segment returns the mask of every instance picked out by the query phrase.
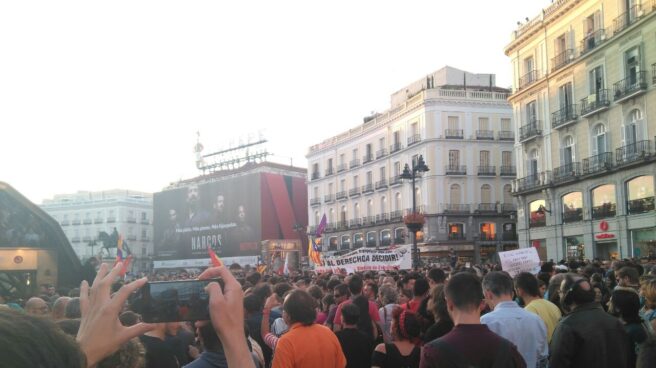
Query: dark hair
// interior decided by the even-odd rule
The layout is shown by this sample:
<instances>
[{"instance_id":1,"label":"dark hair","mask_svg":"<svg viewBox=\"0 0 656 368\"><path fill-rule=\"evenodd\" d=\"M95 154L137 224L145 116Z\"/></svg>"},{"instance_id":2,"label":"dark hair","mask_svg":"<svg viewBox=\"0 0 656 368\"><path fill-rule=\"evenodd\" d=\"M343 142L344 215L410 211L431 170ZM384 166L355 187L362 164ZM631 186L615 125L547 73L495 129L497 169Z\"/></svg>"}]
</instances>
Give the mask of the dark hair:
<instances>
[{"instance_id":1,"label":"dark hair","mask_svg":"<svg viewBox=\"0 0 656 368\"><path fill-rule=\"evenodd\" d=\"M443 321L449 321L451 320L447 307L444 290L445 289L444 285L439 285L431 290L430 303L430 310L436 320Z\"/></svg>"},{"instance_id":2,"label":"dark hair","mask_svg":"<svg viewBox=\"0 0 656 368\"><path fill-rule=\"evenodd\" d=\"M323 297L323 293L320 287L314 285L310 287L307 290L309 294L319 302L322 298Z\"/></svg>"},{"instance_id":3,"label":"dark hair","mask_svg":"<svg viewBox=\"0 0 656 368\"><path fill-rule=\"evenodd\" d=\"M320 309L323 311L329 311L330 306L336 303L333 295L334 294L328 293L322 298L322 305Z\"/></svg>"},{"instance_id":4,"label":"dark hair","mask_svg":"<svg viewBox=\"0 0 656 368\"><path fill-rule=\"evenodd\" d=\"M69 301L66 306L65 311L65 317L69 319L72 319L81 318L80 304L80 300L79 297L74 297L69 300Z\"/></svg>"},{"instance_id":5,"label":"dark hair","mask_svg":"<svg viewBox=\"0 0 656 368\"><path fill-rule=\"evenodd\" d=\"M132 326L140 322L140 316L132 311L128 311L121 313L119 316L119 321L120 319L122 325L125 326Z\"/></svg>"},{"instance_id":6,"label":"dark hair","mask_svg":"<svg viewBox=\"0 0 656 368\"><path fill-rule=\"evenodd\" d=\"M336 292L341 295L345 295L349 298L350 294L348 286L345 284L339 284L334 288L334 292Z\"/></svg>"},{"instance_id":7,"label":"dark hair","mask_svg":"<svg viewBox=\"0 0 656 368\"><path fill-rule=\"evenodd\" d=\"M250 294L246 296L245 296L243 300L243 303L245 311L249 313L256 313L262 310L263 306L263 299L258 296L254 294Z\"/></svg>"},{"instance_id":8,"label":"dark hair","mask_svg":"<svg viewBox=\"0 0 656 368\"><path fill-rule=\"evenodd\" d=\"M368 336L370 336L373 340L373 326L371 318L369 314L369 301L364 295L360 294L355 297L352 301L352 304L356 306L359 310L359 319L357 324L357 328Z\"/></svg>"},{"instance_id":9,"label":"dark hair","mask_svg":"<svg viewBox=\"0 0 656 368\"><path fill-rule=\"evenodd\" d=\"M500 271L494 271L487 274L483 279L482 284L483 288L498 297L504 295L513 295L513 282L511 277L507 273Z\"/></svg>"},{"instance_id":10,"label":"dark hair","mask_svg":"<svg viewBox=\"0 0 656 368\"><path fill-rule=\"evenodd\" d=\"M541 267L540 272L545 273L550 273L554 271L554 263L552 262L545 262Z\"/></svg>"},{"instance_id":11,"label":"dark hair","mask_svg":"<svg viewBox=\"0 0 656 368\"><path fill-rule=\"evenodd\" d=\"M272 293L270 286L267 284L262 284L255 286L252 290L252 294L256 295L257 296L262 300L266 300Z\"/></svg>"},{"instance_id":12,"label":"dark hair","mask_svg":"<svg viewBox=\"0 0 656 368\"><path fill-rule=\"evenodd\" d=\"M211 323L207 323L199 328L199 335L202 340L203 346L205 350L215 352L223 350L222 344L216 332Z\"/></svg>"},{"instance_id":13,"label":"dark hair","mask_svg":"<svg viewBox=\"0 0 656 368\"><path fill-rule=\"evenodd\" d=\"M639 275L638 271L633 267L628 266L621 268L616 274L616 276L620 278L628 277L631 283L631 284L635 285L639 283Z\"/></svg>"},{"instance_id":14,"label":"dark hair","mask_svg":"<svg viewBox=\"0 0 656 368\"><path fill-rule=\"evenodd\" d=\"M311 325L316 320L316 301L310 294L305 291L297 289L290 292L286 298L282 308L287 314L292 323L296 323L298 322L304 325Z\"/></svg>"},{"instance_id":15,"label":"dark hair","mask_svg":"<svg viewBox=\"0 0 656 368\"><path fill-rule=\"evenodd\" d=\"M396 307L392 313L392 317L394 321L396 328L396 334L398 338L406 340L414 340L420 337L421 331L421 325L414 312L400 308L401 307Z\"/></svg>"},{"instance_id":16,"label":"dark hair","mask_svg":"<svg viewBox=\"0 0 656 368\"><path fill-rule=\"evenodd\" d=\"M459 273L450 278L445 289L445 296L453 303L456 308L463 310L470 310L478 309L484 297L482 291L481 282L477 276L469 273Z\"/></svg>"},{"instance_id":17,"label":"dark hair","mask_svg":"<svg viewBox=\"0 0 656 368\"><path fill-rule=\"evenodd\" d=\"M356 274L352 275L347 284L349 290L352 295L356 295L361 293L362 291L363 285L363 281L362 279L359 275Z\"/></svg>"},{"instance_id":18,"label":"dark hair","mask_svg":"<svg viewBox=\"0 0 656 368\"><path fill-rule=\"evenodd\" d=\"M356 304L351 303L344 306L341 311L342 313L342 319L345 324L354 325L358 324L360 317L360 309Z\"/></svg>"},{"instance_id":19,"label":"dark hair","mask_svg":"<svg viewBox=\"0 0 656 368\"><path fill-rule=\"evenodd\" d=\"M437 283L442 283L446 280L446 276L445 272L441 269L437 268L432 268L428 273L428 278L434 282Z\"/></svg>"},{"instance_id":20,"label":"dark hair","mask_svg":"<svg viewBox=\"0 0 656 368\"><path fill-rule=\"evenodd\" d=\"M285 282L281 282L276 284L273 288L273 291L278 297L282 299L287 292L293 288L291 284Z\"/></svg>"},{"instance_id":21,"label":"dark hair","mask_svg":"<svg viewBox=\"0 0 656 368\"><path fill-rule=\"evenodd\" d=\"M627 290L617 289L612 292L611 300L613 308L614 314L619 317L627 323L641 323L642 319L639 314L640 308L640 299L638 294L632 290Z\"/></svg>"},{"instance_id":22,"label":"dark hair","mask_svg":"<svg viewBox=\"0 0 656 368\"><path fill-rule=\"evenodd\" d=\"M377 283L372 281L368 281L366 284L366 286L370 287L373 291L375 296L378 296L378 292L379 290L378 285Z\"/></svg>"},{"instance_id":23,"label":"dark hair","mask_svg":"<svg viewBox=\"0 0 656 368\"><path fill-rule=\"evenodd\" d=\"M420 277L416 279L416 280L413 287L413 293L416 297L425 295L429 290L430 288L428 281L424 278Z\"/></svg>"},{"instance_id":24,"label":"dark hair","mask_svg":"<svg viewBox=\"0 0 656 368\"><path fill-rule=\"evenodd\" d=\"M81 321L80 319L64 319L56 322L57 326L65 333L70 336L74 338L76 337L80 327Z\"/></svg>"},{"instance_id":25,"label":"dark hair","mask_svg":"<svg viewBox=\"0 0 656 368\"><path fill-rule=\"evenodd\" d=\"M10 363L12 367L18 368L37 367L46 368L69 367L76 368L86 367L86 359L73 337L67 335L54 323L48 319L17 312L7 308L0 308L0 356L3 362Z\"/></svg>"},{"instance_id":26,"label":"dark hair","mask_svg":"<svg viewBox=\"0 0 656 368\"><path fill-rule=\"evenodd\" d=\"M252 284L252 285L256 285L262 279L262 275L260 273L256 272L252 273L247 276L246 275L246 280Z\"/></svg>"},{"instance_id":27,"label":"dark hair","mask_svg":"<svg viewBox=\"0 0 656 368\"><path fill-rule=\"evenodd\" d=\"M533 297L538 297L540 296L538 280L535 276L530 273L526 272L522 272L516 276L514 281L517 288L522 290L529 295Z\"/></svg>"},{"instance_id":28,"label":"dark hair","mask_svg":"<svg viewBox=\"0 0 656 368\"><path fill-rule=\"evenodd\" d=\"M564 291L559 304L563 307L567 307L573 303L580 305L587 303L593 302L595 298L595 292L588 280L575 274L566 274L565 278L561 284L560 290ZM588 284L589 288L588 290L584 290L583 284Z\"/></svg>"},{"instance_id":29,"label":"dark hair","mask_svg":"<svg viewBox=\"0 0 656 368\"><path fill-rule=\"evenodd\" d=\"M97 368L110 368L119 367L126 368L145 367L145 348L139 340L138 338L133 338L122 345L116 352L100 361L97 365Z\"/></svg>"},{"instance_id":30,"label":"dark hair","mask_svg":"<svg viewBox=\"0 0 656 368\"><path fill-rule=\"evenodd\" d=\"M340 280L336 279L330 279L327 283L327 289L332 290L338 285L342 283Z\"/></svg>"}]
</instances>

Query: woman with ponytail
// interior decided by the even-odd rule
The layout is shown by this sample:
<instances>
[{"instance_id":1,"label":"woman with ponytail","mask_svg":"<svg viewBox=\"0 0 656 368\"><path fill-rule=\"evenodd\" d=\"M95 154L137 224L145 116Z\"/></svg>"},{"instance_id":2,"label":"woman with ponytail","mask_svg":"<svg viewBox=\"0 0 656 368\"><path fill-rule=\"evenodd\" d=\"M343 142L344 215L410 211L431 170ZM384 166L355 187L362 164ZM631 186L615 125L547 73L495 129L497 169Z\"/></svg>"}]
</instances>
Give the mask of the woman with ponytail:
<instances>
[{"instance_id":1,"label":"woman with ponytail","mask_svg":"<svg viewBox=\"0 0 656 368\"><path fill-rule=\"evenodd\" d=\"M420 361L420 335L421 327L416 315L411 311L396 308L393 310L390 331L394 341L391 343L380 344L376 347L372 357L372 368L418 368Z\"/></svg>"}]
</instances>

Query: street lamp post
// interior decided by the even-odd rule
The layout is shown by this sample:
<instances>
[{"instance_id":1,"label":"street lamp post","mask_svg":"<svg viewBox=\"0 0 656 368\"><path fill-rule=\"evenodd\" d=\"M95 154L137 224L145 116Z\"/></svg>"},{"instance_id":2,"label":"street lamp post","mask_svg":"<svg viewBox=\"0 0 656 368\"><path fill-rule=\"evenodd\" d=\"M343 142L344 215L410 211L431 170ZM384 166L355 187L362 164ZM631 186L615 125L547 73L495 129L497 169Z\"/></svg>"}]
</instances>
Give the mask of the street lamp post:
<instances>
[{"instance_id":1,"label":"street lamp post","mask_svg":"<svg viewBox=\"0 0 656 368\"><path fill-rule=\"evenodd\" d=\"M406 220L406 225L413 235L412 254L412 266L415 271L417 270L420 264L420 259L417 246L417 232L423 228L423 217L421 217L421 222L417 221L418 218L416 210L416 199L415 182L417 177L421 175L421 173L429 171L429 169L425 163L422 155L420 155L417 160L412 162L412 168L406 163L400 178L406 180L411 180L412 188L412 217L410 221Z\"/></svg>"}]
</instances>

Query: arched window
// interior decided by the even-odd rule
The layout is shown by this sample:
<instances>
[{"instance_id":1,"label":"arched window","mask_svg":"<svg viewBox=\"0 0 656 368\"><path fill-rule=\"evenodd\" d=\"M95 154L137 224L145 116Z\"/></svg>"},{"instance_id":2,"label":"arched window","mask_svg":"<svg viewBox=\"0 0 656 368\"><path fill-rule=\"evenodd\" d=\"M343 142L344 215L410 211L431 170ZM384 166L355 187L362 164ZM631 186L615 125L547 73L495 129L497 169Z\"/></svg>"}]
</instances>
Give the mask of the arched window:
<instances>
[{"instance_id":1,"label":"arched window","mask_svg":"<svg viewBox=\"0 0 656 368\"><path fill-rule=\"evenodd\" d=\"M627 188L628 210L628 214L642 213L654 210L654 176L640 176L635 178L634 178L627 182Z\"/></svg>"},{"instance_id":2,"label":"arched window","mask_svg":"<svg viewBox=\"0 0 656 368\"><path fill-rule=\"evenodd\" d=\"M380 200L380 212L381 214L385 214L387 211L387 203L386 198L384 195Z\"/></svg>"},{"instance_id":3,"label":"arched window","mask_svg":"<svg viewBox=\"0 0 656 368\"><path fill-rule=\"evenodd\" d=\"M329 238L329 251L335 251L337 250L338 242L338 238L335 236Z\"/></svg>"},{"instance_id":4,"label":"arched window","mask_svg":"<svg viewBox=\"0 0 656 368\"><path fill-rule=\"evenodd\" d=\"M625 146L631 145L644 139L643 128L644 123L643 118L642 112L638 109L633 109L629 114L623 130L623 142Z\"/></svg>"},{"instance_id":5,"label":"arched window","mask_svg":"<svg viewBox=\"0 0 656 368\"><path fill-rule=\"evenodd\" d=\"M353 210L353 219L359 219L360 217L360 212L359 203L354 203Z\"/></svg>"},{"instance_id":6,"label":"arched window","mask_svg":"<svg viewBox=\"0 0 656 368\"><path fill-rule=\"evenodd\" d=\"M566 137L563 141L563 145L561 149L561 165L568 167L564 170L568 172L573 170L571 168L573 162L575 162L575 140L571 135Z\"/></svg>"},{"instance_id":7,"label":"arched window","mask_svg":"<svg viewBox=\"0 0 656 368\"><path fill-rule=\"evenodd\" d=\"M392 244L391 230L387 229L380 231L380 242L381 246L388 246Z\"/></svg>"},{"instance_id":8,"label":"arched window","mask_svg":"<svg viewBox=\"0 0 656 368\"><path fill-rule=\"evenodd\" d=\"M346 205L344 205L341 207L340 218L340 222L343 224L345 224L347 220L347 209Z\"/></svg>"},{"instance_id":9,"label":"arched window","mask_svg":"<svg viewBox=\"0 0 656 368\"><path fill-rule=\"evenodd\" d=\"M395 194L394 206L394 210L397 211L401 211L402 209L402 199L400 191Z\"/></svg>"},{"instance_id":10,"label":"arched window","mask_svg":"<svg viewBox=\"0 0 656 368\"><path fill-rule=\"evenodd\" d=\"M334 224L335 220L335 216L334 209L332 208L330 208L329 212L329 216L328 221L329 223Z\"/></svg>"},{"instance_id":11,"label":"arched window","mask_svg":"<svg viewBox=\"0 0 656 368\"><path fill-rule=\"evenodd\" d=\"M341 240L340 250L343 250L350 249L350 241L351 239L349 235L342 235Z\"/></svg>"},{"instance_id":12,"label":"arched window","mask_svg":"<svg viewBox=\"0 0 656 368\"><path fill-rule=\"evenodd\" d=\"M373 202L370 198L367 203L367 217L371 218L372 217L374 216L373 209Z\"/></svg>"},{"instance_id":13,"label":"arched window","mask_svg":"<svg viewBox=\"0 0 656 368\"><path fill-rule=\"evenodd\" d=\"M603 154L603 153L607 152L608 147L607 140L607 134L605 124L600 123L595 125L592 132L592 149L593 155Z\"/></svg>"},{"instance_id":14,"label":"arched window","mask_svg":"<svg viewBox=\"0 0 656 368\"><path fill-rule=\"evenodd\" d=\"M406 236L406 228L404 227L399 227L394 229L394 244L405 244Z\"/></svg>"},{"instance_id":15,"label":"arched window","mask_svg":"<svg viewBox=\"0 0 656 368\"><path fill-rule=\"evenodd\" d=\"M461 202L461 195L460 186L457 184L452 184L450 187L450 203L453 205L459 205Z\"/></svg>"},{"instance_id":16,"label":"arched window","mask_svg":"<svg viewBox=\"0 0 656 368\"><path fill-rule=\"evenodd\" d=\"M490 204L492 203L491 192L491 187L489 184L485 184L481 186L481 204Z\"/></svg>"},{"instance_id":17,"label":"arched window","mask_svg":"<svg viewBox=\"0 0 656 368\"><path fill-rule=\"evenodd\" d=\"M611 184L607 184L596 187L592 191L592 219L601 219L609 217L614 217L616 214L616 198L615 185Z\"/></svg>"},{"instance_id":18,"label":"arched window","mask_svg":"<svg viewBox=\"0 0 656 368\"><path fill-rule=\"evenodd\" d=\"M503 188L503 203L506 204L513 204L512 189L511 185L510 184L506 184Z\"/></svg>"},{"instance_id":19,"label":"arched window","mask_svg":"<svg viewBox=\"0 0 656 368\"><path fill-rule=\"evenodd\" d=\"M355 233L353 239L353 246L354 248L358 248L363 247L364 243L364 238L362 233Z\"/></svg>"},{"instance_id":20,"label":"arched window","mask_svg":"<svg viewBox=\"0 0 656 368\"><path fill-rule=\"evenodd\" d=\"M367 232L366 239L366 246L369 247L376 247L376 232L374 231L369 231L371 232Z\"/></svg>"},{"instance_id":21,"label":"arched window","mask_svg":"<svg viewBox=\"0 0 656 368\"><path fill-rule=\"evenodd\" d=\"M315 211L314 216L314 225L317 226L319 225L320 221L319 211Z\"/></svg>"},{"instance_id":22,"label":"arched window","mask_svg":"<svg viewBox=\"0 0 656 368\"><path fill-rule=\"evenodd\" d=\"M527 169L527 173L529 176L533 176L537 177L537 175L539 171L539 164L538 166L539 158L539 152L537 149L533 149L530 153L529 158Z\"/></svg>"},{"instance_id":23,"label":"arched window","mask_svg":"<svg viewBox=\"0 0 656 368\"><path fill-rule=\"evenodd\" d=\"M562 196L563 222L575 222L583 220L583 199L582 192L572 192Z\"/></svg>"},{"instance_id":24,"label":"arched window","mask_svg":"<svg viewBox=\"0 0 656 368\"><path fill-rule=\"evenodd\" d=\"M546 201L542 199L529 203L529 215L530 213L529 222L529 227L539 227L546 226Z\"/></svg>"}]
</instances>

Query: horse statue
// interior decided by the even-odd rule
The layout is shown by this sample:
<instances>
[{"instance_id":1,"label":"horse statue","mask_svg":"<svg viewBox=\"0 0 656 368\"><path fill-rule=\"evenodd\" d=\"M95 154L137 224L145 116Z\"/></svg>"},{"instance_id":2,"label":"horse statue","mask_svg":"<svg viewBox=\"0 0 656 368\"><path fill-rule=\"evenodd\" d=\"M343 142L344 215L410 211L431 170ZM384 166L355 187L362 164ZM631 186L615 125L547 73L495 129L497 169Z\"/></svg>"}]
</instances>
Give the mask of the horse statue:
<instances>
[{"instance_id":1,"label":"horse statue","mask_svg":"<svg viewBox=\"0 0 656 368\"><path fill-rule=\"evenodd\" d=\"M100 253L104 250L106 251L108 256L112 256L109 250L111 248L117 248L119 235L115 228L111 235L103 231L99 232L98 239L103 244ZM122 247L126 255L127 254L132 254L127 242L123 239Z\"/></svg>"}]
</instances>

